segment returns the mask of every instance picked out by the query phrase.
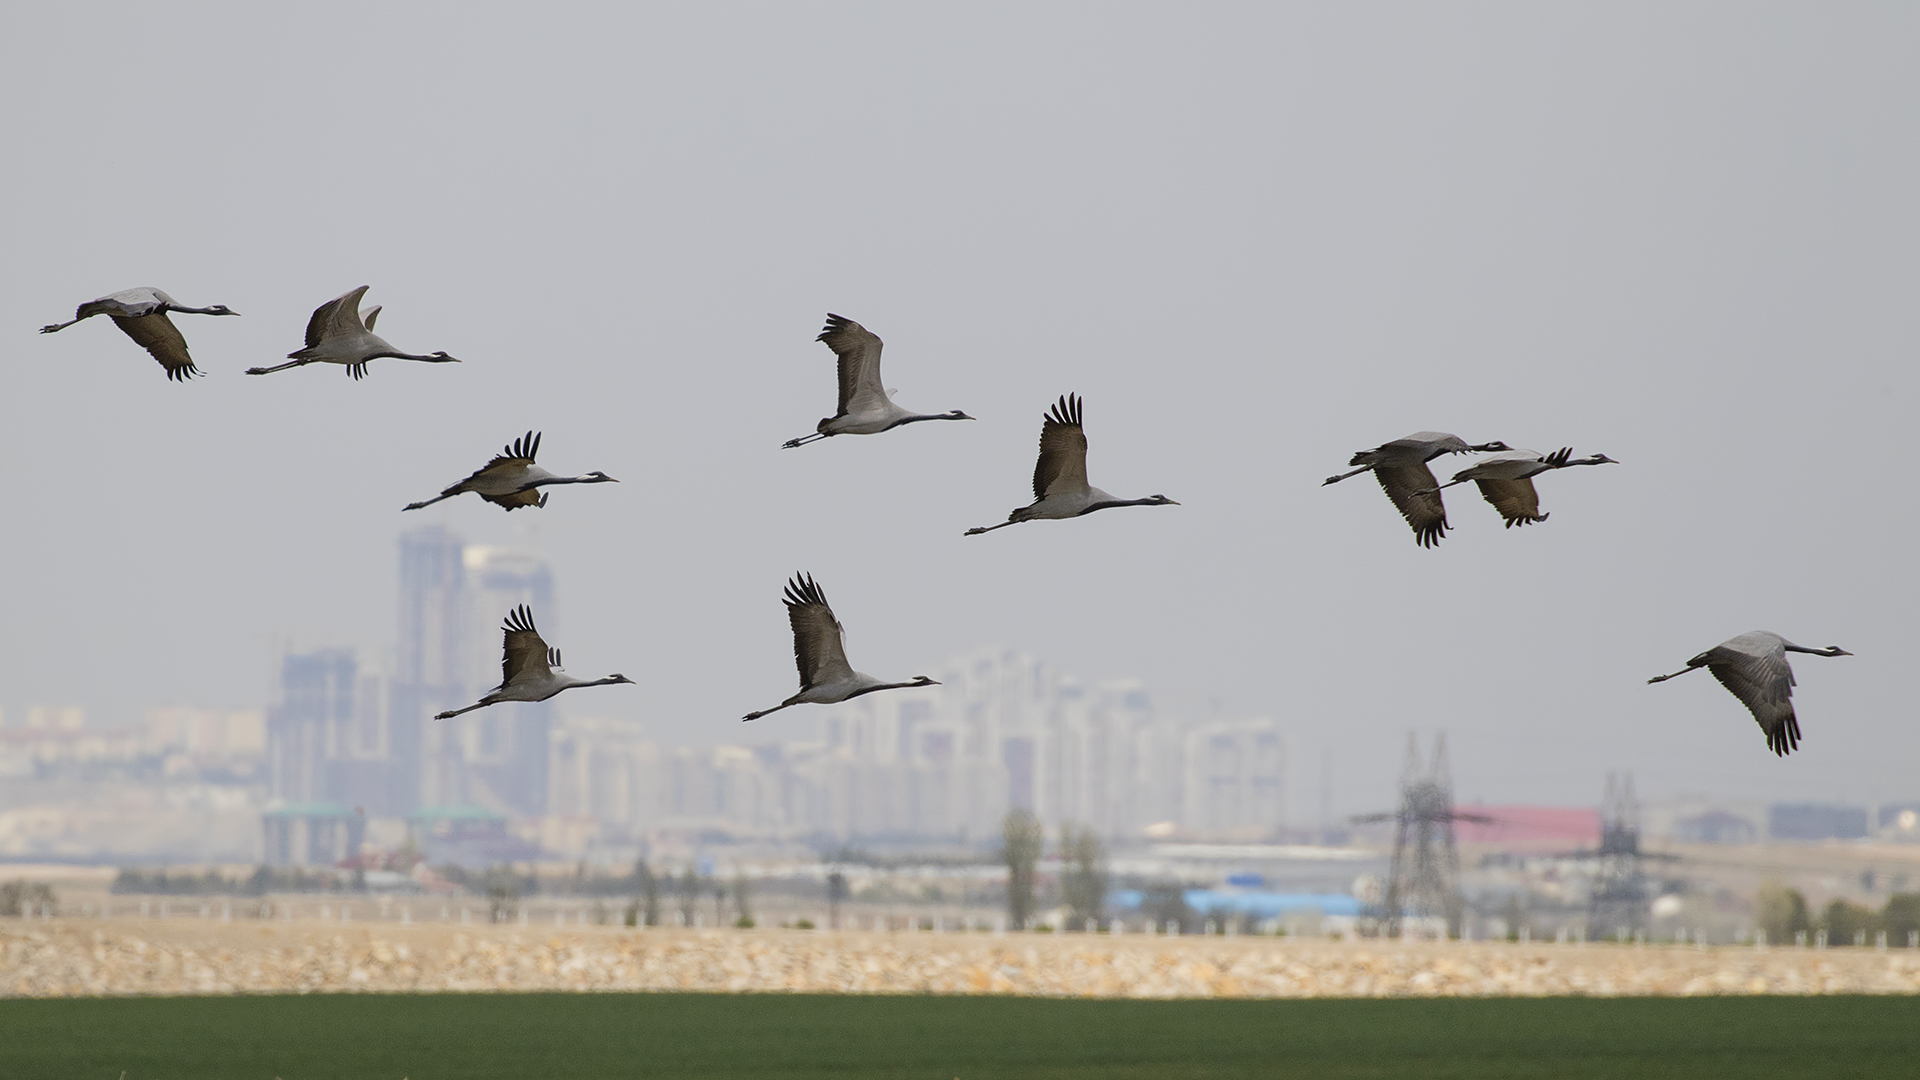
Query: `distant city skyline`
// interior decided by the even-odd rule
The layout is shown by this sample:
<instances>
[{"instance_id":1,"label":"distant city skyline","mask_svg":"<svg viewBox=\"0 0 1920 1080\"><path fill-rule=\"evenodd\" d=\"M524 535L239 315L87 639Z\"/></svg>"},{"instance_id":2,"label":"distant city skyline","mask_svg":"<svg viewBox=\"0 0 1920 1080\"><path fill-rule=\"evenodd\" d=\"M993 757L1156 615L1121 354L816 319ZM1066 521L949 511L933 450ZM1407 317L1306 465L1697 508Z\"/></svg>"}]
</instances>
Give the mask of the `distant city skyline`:
<instances>
[{"instance_id":1,"label":"distant city skyline","mask_svg":"<svg viewBox=\"0 0 1920 1080\"><path fill-rule=\"evenodd\" d=\"M928 667L942 685L866 696L840 705L817 707L810 732L780 741L751 736L714 748L659 743L636 724L607 719L566 720L557 725L553 814L595 817L612 843L629 842L657 829L719 829L772 837L891 838L943 843L993 843L1009 809L1030 809L1050 832L1068 824L1091 828L1112 841L1188 832L1255 841L1276 839L1299 827L1288 819L1285 746L1271 719L1190 723L1155 709L1149 690L1133 679L1087 684L1032 656L983 648Z\"/></svg>"},{"instance_id":2,"label":"distant city skyline","mask_svg":"<svg viewBox=\"0 0 1920 1080\"><path fill-rule=\"evenodd\" d=\"M325 821L349 808L366 818L405 818L431 808L475 807L503 818L594 817L612 841L625 843L660 828L719 828L766 836L900 836L946 841L991 837L1010 808L1032 809L1048 827L1087 826L1114 840L1164 830L1252 840L1276 839L1304 829L1290 804L1284 737L1273 719L1189 721L1155 709L1149 690L1136 680L1082 681L1030 656L1006 650L978 650L940 663L940 684L809 709L812 734L796 738L791 725L762 725L745 749L657 743L630 721L555 723L551 703L498 705L447 723L431 720L434 711L469 700L497 681L500 613L528 603L556 642L562 640L554 572L532 554L467 542L440 524L426 524L399 534L396 639L391 667L362 663L351 647L289 653L283 658L279 699L266 710L266 774L272 817L302 806ZM282 853L306 848L283 837L270 846Z\"/></svg>"},{"instance_id":3,"label":"distant city skyline","mask_svg":"<svg viewBox=\"0 0 1920 1080\"><path fill-rule=\"evenodd\" d=\"M537 818L546 812L547 762L552 706L547 702L498 705L451 723L434 721L433 713L464 703L498 682L500 622L516 605L529 604L544 625L559 626L553 575L547 564L529 554L469 543L440 525L430 523L399 534L396 633L392 665L362 665L350 647L289 654L283 659L280 699L268 711L270 795L284 803L329 803L361 808L371 816L403 817L425 807L475 804L502 815Z\"/></svg>"}]
</instances>

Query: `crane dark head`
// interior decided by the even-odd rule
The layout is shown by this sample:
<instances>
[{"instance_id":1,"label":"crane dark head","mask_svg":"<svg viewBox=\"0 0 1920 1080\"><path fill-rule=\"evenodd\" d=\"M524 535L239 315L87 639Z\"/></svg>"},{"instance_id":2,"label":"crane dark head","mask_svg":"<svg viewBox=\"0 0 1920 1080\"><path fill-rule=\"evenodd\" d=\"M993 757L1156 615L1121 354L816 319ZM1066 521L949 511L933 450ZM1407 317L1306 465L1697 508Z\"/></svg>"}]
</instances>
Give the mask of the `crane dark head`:
<instances>
[{"instance_id":1,"label":"crane dark head","mask_svg":"<svg viewBox=\"0 0 1920 1080\"><path fill-rule=\"evenodd\" d=\"M1161 494L1155 494L1140 500L1140 505L1181 505L1176 501L1171 499Z\"/></svg>"},{"instance_id":2,"label":"crane dark head","mask_svg":"<svg viewBox=\"0 0 1920 1080\"><path fill-rule=\"evenodd\" d=\"M443 351L436 351L428 355L431 362L462 362Z\"/></svg>"},{"instance_id":3,"label":"crane dark head","mask_svg":"<svg viewBox=\"0 0 1920 1080\"><path fill-rule=\"evenodd\" d=\"M1505 452L1513 449L1501 441L1496 440L1487 443L1469 446L1471 451L1484 453Z\"/></svg>"},{"instance_id":4,"label":"crane dark head","mask_svg":"<svg viewBox=\"0 0 1920 1080\"><path fill-rule=\"evenodd\" d=\"M635 684L633 680L619 673L615 673L607 677L608 683L618 683Z\"/></svg>"},{"instance_id":5,"label":"crane dark head","mask_svg":"<svg viewBox=\"0 0 1920 1080\"><path fill-rule=\"evenodd\" d=\"M616 478L612 478L603 472L597 471L593 471L585 475L584 482L619 482Z\"/></svg>"},{"instance_id":6,"label":"crane dark head","mask_svg":"<svg viewBox=\"0 0 1920 1080\"><path fill-rule=\"evenodd\" d=\"M953 410L945 414L943 418L954 420L972 420L977 419L959 410Z\"/></svg>"},{"instance_id":7,"label":"crane dark head","mask_svg":"<svg viewBox=\"0 0 1920 1080\"><path fill-rule=\"evenodd\" d=\"M915 675L911 681L911 685L918 686L941 685L938 681L934 680L924 675Z\"/></svg>"},{"instance_id":8,"label":"crane dark head","mask_svg":"<svg viewBox=\"0 0 1920 1080\"><path fill-rule=\"evenodd\" d=\"M1823 655L1832 656L1848 656L1855 655L1835 645L1831 645L1822 650Z\"/></svg>"},{"instance_id":9,"label":"crane dark head","mask_svg":"<svg viewBox=\"0 0 1920 1080\"><path fill-rule=\"evenodd\" d=\"M1594 465L1606 463L1619 463L1616 459L1612 459L1603 454L1594 454L1573 463Z\"/></svg>"},{"instance_id":10,"label":"crane dark head","mask_svg":"<svg viewBox=\"0 0 1920 1080\"><path fill-rule=\"evenodd\" d=\"M221 304L215 304L204 309L201 313L211 315L236 316L240 314Z\"/></svg>"}]
</instances>

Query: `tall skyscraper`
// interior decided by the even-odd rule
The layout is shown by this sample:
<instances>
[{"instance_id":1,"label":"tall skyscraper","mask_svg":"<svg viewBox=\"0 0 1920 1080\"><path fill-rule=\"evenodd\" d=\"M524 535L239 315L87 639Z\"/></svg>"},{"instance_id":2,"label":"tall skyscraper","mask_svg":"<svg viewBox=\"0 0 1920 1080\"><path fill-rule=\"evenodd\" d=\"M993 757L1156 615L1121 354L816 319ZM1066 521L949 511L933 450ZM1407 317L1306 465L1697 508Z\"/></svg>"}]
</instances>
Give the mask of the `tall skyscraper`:
<instances>
[{"instance_id":1,"label":"tall skyscraper","mask_svg":"<svg viewBox=\"0 0 1920 1080\"><path fill-rule=\"evenodd\" d=\"M1188 804L1182 817L1187 828L1204 834L1223 835L1240 834L1245 840L1280 835L1286 824L1285 747L1277 722L1267 718L1209 722L1187 732L1185 796Z\"/></svg>"},{"instance_id":2,"label":"tall skyscraper","mask_svg":"<svg viewBox=\"0 0 1920 1080\"><path fill-rule=\"evenodd\" d=\"M401 535L398 643L389 710L395 798L405 808L475 804L507 817L532 817L546 814L550 703L517 703L492 706L444 723L432 720L434 713L467 705L500 682L500 625L515 605L529 604L543 635L552 635L557 624L552 573L543 561L524 553L468 544L440 526L427 526Z\"/></svg>"},{"instance_id":3,"label":"tall skyscraper","mask_svg":"<svg viewBox=\"0 0 1920 1080\"><path fill-rule=\"evenodd\" d=\"M396 664L390 694L394 804L412 810L420 807L456 805L467 801L455 731L430 719L437 712L468 704L467 614L462 540L438 525L430 525L402 534L399 540L399 583Z\"/></svg>"},{"instance_id":4,"label":"tall skyscraper","mask_svg":"<svg viewBox=\"0 0 1920 1080\"><path fill-rule=\"evenodd\" d=\"M330 649L285 656L282 663L282 701L268 712L268 781L273 797L295 803L334 801L332 768L344 730L353 722L357 688L357 663L351 650Z\"/></svg>"}]
</instances>

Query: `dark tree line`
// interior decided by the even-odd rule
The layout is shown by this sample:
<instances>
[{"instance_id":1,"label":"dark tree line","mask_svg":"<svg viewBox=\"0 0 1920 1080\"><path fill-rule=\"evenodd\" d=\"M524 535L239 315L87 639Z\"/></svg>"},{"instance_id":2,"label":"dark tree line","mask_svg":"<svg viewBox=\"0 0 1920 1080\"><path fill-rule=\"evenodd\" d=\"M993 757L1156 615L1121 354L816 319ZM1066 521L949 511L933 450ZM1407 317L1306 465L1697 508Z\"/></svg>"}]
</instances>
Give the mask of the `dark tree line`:
<instances>
[{"instance_id":1,"label":"dark tree line","mask_svg":"<svg viewBox=\"0 0 1920 1080\"><path fill-rule=\"evenodd\" d=\"M57 898L50 885L17 879L0 885L0 916L16 917L31 913L36 914L46 910L51 910L57 906Z\"/></svg>"},{"instance_id":2,"label":"dark tree line","mask_svg":"<svg viewBox=\"0 0 1920 1080\"><path fill-rule=\"evenodd\" d=\"M1909 933L1920 931L1920 892L1892 895L1879 911L1837 898L1817 913L1810 911L1804 896L1796 890L1775 887L1762 890L1756 899L1756 921L1771 943L1782 944L1794 941L1799 934L1813 935L1822 930L1826 931L1828 946L1852 946L1863 934L1870 944L1880 931L1886 931L1892 944L1904 946Z\"/></svg>"}]
</instances>

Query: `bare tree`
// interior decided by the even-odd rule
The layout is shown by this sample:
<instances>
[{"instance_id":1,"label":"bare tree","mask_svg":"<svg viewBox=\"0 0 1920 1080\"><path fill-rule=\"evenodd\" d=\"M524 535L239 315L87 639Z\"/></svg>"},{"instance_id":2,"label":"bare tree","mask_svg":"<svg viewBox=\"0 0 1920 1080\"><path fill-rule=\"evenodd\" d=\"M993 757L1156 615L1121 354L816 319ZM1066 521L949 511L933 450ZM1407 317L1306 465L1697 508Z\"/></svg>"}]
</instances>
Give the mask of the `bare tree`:
<instances>
[{"instance_id":1,"label":"bare tree","mask_svg":"<svg viewBox=\"0 0 1920 1080\"><path fill-rule=\"evenodd\" d=\"M56 895L50 886L44 883L16 879L0 886L0 916L26 916L46 913L55 908L57 901Z\"/></svg>"},{"instance_id":2,"label":"bare tree","mask_svg":"<svg viewBox=\"0 0 1920 1080\"><path fill-rule=\"evenodd\" d=\"M698 901L702 890L702 885L697 868L689 864L677 880L677 905L684 925L691 927L695 922Z\"/></svg>"},{"instance_id":3,"label":"bare tree","mask_svg":"<svg viewBox=\"0 0 1920 1080\"><path fill-rule=\"evenodd\" d=\"M488 920L493 923L504 923L512 921L517 915L519 898L522 894L521 881L509 863L488 868L479 884L488 900Z\"/></svg>"},{"instance_id":4,"label":"bare tree","mask_svg":"<svg viewBox=\"0 0 1920 1080\"><path fill-rule=\"evenodd\" d=\"M1041 855L1044 838L1042 827L1030 810L1016 809L1009 812L1003 824L1003 856L1009 871L1007 899L1009 920L1015 930L1025 929L1033 915L1035 903L1035 867Z\"/></svg>"},{"instance_id":5,"label":"bare tree","mask_svg":"<svg viewBox=\"0 0 1920 1080\"><path fill-rule=\"evenodd\" d=\"M741 928L751 928L755 925L750 904L751 883L743 870L736 866L732 888L736 912L735 926Z\"/></svg>"},{"instance_id":6,"label":"bare tree","mask_svg":"<svg viewBox=\"0 0 1920 1080\"><path fill-rule=\"evenodd\" d=\"M1756 921L1772 943L1783 944L1793 942L1795 933L1806 933L1814 928L1815 921L1811 916L1804 896L1796 890L1789 889L1774 881L1767 881L1762 885L1755 898L1755 911Z\"/></svg>"},{"instance_id":7,"label":"bare tree","mask_svg":"<svg viewBox=\"0 0 1920 1080\"><path fill-rule=\"evenodd\" d=\"M1072 926L1077 929L1102 918L1108 885L1103 846L1097 834L1089 827L1076 828L1070 824L1062 827L1061 845L1063 868L1062 890Z\"/></svg>"},{"instance_id":8,"label":"bare tree","mask_svg":"<svg viewBox=\"0 0 1920 1080\"><path fill-rule=\"evenodd\" d=\"M845 874L835 869L828 875L826 882L829 907L829 927L836 930L840 928L840 904L848 897L848 883Z\"/></svg>"},{"instance_id":9,"label":"bare tree","mask_svg":"<svg viewBox=\"0 0 1920 1080\"><path fill-rule=\"evenodd\" d=\"M627 925L642 926L659 925L659 882L643 857L636 860L633 875L635 886L635 897L627 911Z\"/></svg>"}]
</instances>

